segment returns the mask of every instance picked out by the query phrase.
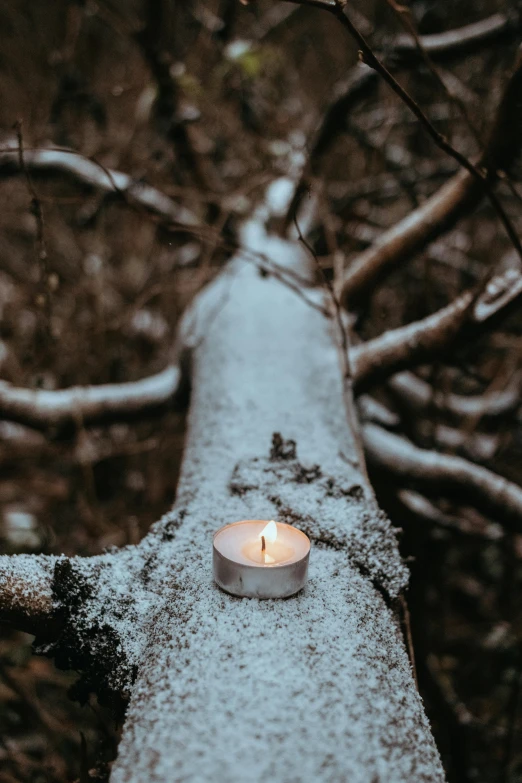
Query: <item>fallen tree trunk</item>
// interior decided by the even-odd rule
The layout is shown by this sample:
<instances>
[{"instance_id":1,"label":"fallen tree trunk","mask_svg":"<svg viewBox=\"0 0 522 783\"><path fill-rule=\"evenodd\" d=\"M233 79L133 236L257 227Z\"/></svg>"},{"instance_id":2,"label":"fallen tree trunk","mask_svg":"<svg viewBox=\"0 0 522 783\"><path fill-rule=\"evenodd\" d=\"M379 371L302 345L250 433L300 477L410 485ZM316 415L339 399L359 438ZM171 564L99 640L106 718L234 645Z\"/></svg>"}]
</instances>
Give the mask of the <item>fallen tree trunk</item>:
<instances>
[{"instance_id":1,"label":"fallen tree trunk","mask_svg":"<svg viewBox=\"0 0 522 783\"><path fill-rule=\"evenodd\" d=\"M232 263L232 271L210 287L196 305L197 332L189 435L175 511L152 532L157 560L149 576L159 592L167 594L141 665L112 781L235 781L340 780L433 781L444 777L412 675L393 602L405 586L406 574L398 556L394 537L360 471L350 463L355 454L354 435L348 428L343 413L342 385L330 323L274 279L266 279L239 259ZM292 523L309 533L313 542L310 583L302 595L283 601L261 601L228 597L212 584L210 561L212 532L229 521L259 517ZM282 266L302 251L276 240L261 249ZM174 519L182 520L167 554L160 538ZM274 432L290 440L281 443Z\"/></svg>"},{"instance_id":2,"label":"fallen tree trunk","mask_svg":"<svg viewBox=\"0 0 522 783\"><path fill-rule=\"evenodd\" d=\"M29 599L34 590L49 592L41 577L50 571L54 621L61 630L53 643L41 644L40 650L56 656L58 664L82 670L79 696L93 689L103 697L130 699L123 736L111 778L114 783L166 781L237 783L248 781L388 781L443 781L444 775L403 641L397 606L408 579L388 520L378 507L357 456L356 435L347 423L333 323L273 276L264 274L239 256L199 297L185 326L185 340L192 344L192 396L188 438L176 504L139 545L91 559L58 557L52 569L35 559L34 587L27 559L0 558L0 575L9 575L11 618L19 576ZM225 523L247 518L275 518L303 529L312 539L309 582L303 593L286 600L239 599L227 595L213 584L211 566L212 533ZM306 273L307 260L302 247L258 234L256 248L281 266Z\"/></svg>"}]
</instances>

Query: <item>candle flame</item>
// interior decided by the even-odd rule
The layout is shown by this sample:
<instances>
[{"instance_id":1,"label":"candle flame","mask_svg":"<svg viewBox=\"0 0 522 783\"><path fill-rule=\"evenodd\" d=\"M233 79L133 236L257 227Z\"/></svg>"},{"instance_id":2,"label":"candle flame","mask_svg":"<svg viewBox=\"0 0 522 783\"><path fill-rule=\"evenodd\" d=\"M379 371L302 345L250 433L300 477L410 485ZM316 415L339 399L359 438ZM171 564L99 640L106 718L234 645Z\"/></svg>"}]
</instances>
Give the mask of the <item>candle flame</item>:
<instances>
[{"instance_id":1,"label":"candle flame","mask_svg":"<svg viewBox=\"0 0 522 783\"><path fill-rule=\"evenodd\" d=\"M260 534L260 538L264 537L266 542L271 543L275 543L278 534L276 522L272 520L264 527Z\"/></svg>"}]
</instances>

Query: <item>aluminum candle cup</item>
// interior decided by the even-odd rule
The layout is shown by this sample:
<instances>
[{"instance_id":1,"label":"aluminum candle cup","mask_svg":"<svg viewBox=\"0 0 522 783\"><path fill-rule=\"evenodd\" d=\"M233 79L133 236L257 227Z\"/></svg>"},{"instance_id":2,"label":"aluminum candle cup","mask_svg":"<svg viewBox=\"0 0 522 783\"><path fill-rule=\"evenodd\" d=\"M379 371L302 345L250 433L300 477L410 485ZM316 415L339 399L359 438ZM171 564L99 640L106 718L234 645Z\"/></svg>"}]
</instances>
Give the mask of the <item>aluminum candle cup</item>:
<instances>
[{"instance_id":1,"label":"aluminum candle cup","mask_svg":"<svg viewBox=\"0 0 522 783\"><path fill-rule=\"evenodd\" d=\"M235 596L261 598L283 598L293 595L303 588L307 580L310 545L310 540L306 535L293 526L273 521L259 520L244 520L226 526L215 532L213 544L213 572L215 582L225 591Z\"/></svg>"}]
</instances>

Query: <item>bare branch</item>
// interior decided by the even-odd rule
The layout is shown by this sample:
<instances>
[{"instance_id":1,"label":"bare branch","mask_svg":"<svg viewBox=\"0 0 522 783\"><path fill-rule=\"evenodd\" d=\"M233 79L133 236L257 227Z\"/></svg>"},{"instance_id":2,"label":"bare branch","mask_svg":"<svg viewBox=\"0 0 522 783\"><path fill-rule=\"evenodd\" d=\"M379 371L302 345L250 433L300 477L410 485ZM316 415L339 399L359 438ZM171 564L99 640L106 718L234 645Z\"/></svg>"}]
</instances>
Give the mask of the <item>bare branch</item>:
<instances>
[{"instance_id":1,"label":"bare branch","mask_svg":"<svg viewBox=\"0 0 522 783\"><path fill-rule=\"evenodd\" d=\"M20 120L15 124L18 152L18 162L20 170L24 176L31 201L31 211L34 216L36 223L37 257L37 261L40 272L40 286L41 290L39 295L45 308L46 314L45 326L48 339L50 335L50 321L52 313L51 300L51 293L49 285L49 269L44 216L43 208L26 165L22 127L22 121Z\"/></svg>"},{"instance_id":2,"label":"bare branch","mask_svg":"<svg viewBox=\"0 0 522 783\"><path fill-rule=\"evenodd\" d=\"M437 146L457 161L483 188L502 221L522 260L522 250L518 238L509 221L492 192L488 171L484 172L481 167L484 161L477 166L467 159L465 155L455 148L434 126L419 105L379 59L373 51L362 34L357 28L346 13L347 0L335 0L334 5L328 8L347 30L360 47L359 55L363 62L375 70L417 118ZM522 59L519 54L515 67L515 73L513 79L516 84L515 94L510 90L510 99L511 108L517 108L515 100L519 97L522 84ZM505 107L505 95L501 103L501 109ZM498 122L494 132L498 140ZM503 122L504 128L507 132L507 126ZM502 139L503 147L506 139ZM492 173L496 172L496 166Z\"/></svg>"},{"instance_id":3,"label":"bare branch","mask_svg":"<svg viewBox=\"0 0 522 783\"><path fill-rule=\"evenodd\" d=\"M384 234L375 252L366 251L347 272L340 284L340 295L347 306L367 293L375 278L392 264L405 259L455 223L462 213L462 206L466 212L486 194L522 260L522 245L515 229L493 189L493 183L498 171L506 169L520 150L520 135L514 132L513 114L518 114L520 110L522 86L522 57L519 52L513 74L505 90L487 147L476 165L441 135L415 100L397 81L390 71L376 55L347 13L347 1L341 0L289 0L324 8L331 12L347 30L360 47L359 58L376 71L417 118L437 146L461 165L466 173L460 173L442 191L442 202L439 193L420 209L413 212L398 225ZM369 265L373 271L370 277L365 270Z\"/></svg>"},{"instance_id":4,"label":"bare branch","mask_svg":"<svg viewBox=\"0 0 522 783\"><path fill-rule=\"evenodd\" d=\"M20 555L7 556L0 556L0 621L21 630L34 634L44 634L48 638L56 632L59 622L53 607L52 583L54 566L57 558L52 556Z\"/></svg>"},{"instance_id":5,"label":"bare branch","mask_svg":"<svg viewBox=\"0 0 522 783\"><path fill-rule=\"evenodd\" d=\"M522 294L522 275L514 269L508 269L505 273L490 280L485 290L477 296L476 292L470 291L464 293L448 305L435 313L419 321L388 331L376 338L351 349L351 357L356 391L363 392L373 384L403 369L417 365L437 355L457 339L476 335L492 320L504 316Z\"/></svg>"},{"instance_id":6,"label":"bare branch","mask_svg":"<svg viewBox=\"0 0 522 783\"><path fill-rule=\"evenodd\" d=\"M318 125L311 143L306 165L297 188L286 219L286 226L291 224L292 215L296 213L303 198L310 186L311 179L316 176L321 160L331 147L333 142L344 128L350 109L364 97L369 96L378 84L378 69L374 70L360 63L351 70L347 77L336 84L332 98ZM517 13L512 16L497 14L477 23L436 35L419 36L413 41L409 35L400 35L386 43L386 52L393 66L415 63L420 57L429 57L434 60L440 59L450 54L465 50L471 49L485 41L510 34L515 34L521 28L522 16ZM336 6L335 2L317 3L318 6L335 12ZM302 0L301 4L307 4L307 0Z\"/></svg>"},{"instance_id":7,"label":"bare branch","mask_svg":"<svg viewBox=\"0 0 522 783\"><path fill-rule=\"evenodd\" d=\"M507 524L509 523L518 531L522 531L522 488L485 468L474 464L460 457L441 454L437 452L419 448L405 438L390 432L374 424L365 424L362 429L366 454L370 465L394 476L405 485L418 485L426 491L430 490L440 495L445 493L449 495L457 494L460 502L464 500L481 511L485 509Z\"/></svg>"},{"instance_id":8,"label":"bare branch","mask_svg":"<svg viewBox=\"0 0 522 783\"><path fill-rule=\"evenodd\" d=\"M402 263L422 249L430 242L454 226L460 218L471 211L482 200L482 193L468 172L459 172L419 207L410 213L401 221L386 231L366 250L355 258L346 270L339 284L344 303L348 305L359 306L373 287L391 272L395 266Z\"/></svg>"},{"instance_id":9,"label":"bare branch","mask_svg":"<svg viewBox=\"0 0 522 783\"><path fill-rule=\"evenodd\" d=\"M516 35L521 30L522 16L516 11L512 14L496 13L480 21L441 33L419 36L423 48L431 57L440 59L469 52L486 44ZM387 52L391 48L392 55L403 63L416 61L421 57L416 44L408 34L401 34L393 38L386 47Z\"/></svg>"},{"instance_id":10,"label":"bare branch","mask_svg":"<svg viewBox=\"0 0 522 783\"><path fill-rule=\"evenodd\" d=\"M0 418L18 422L37 429L47 429L73 423L84 423L102 419L128 417L149 409L159 407L170 401L179 388L181 373L177 367L169 366L158 374L133 382L83 387L72 387L68 389L55 391L22 389L0 381Z\"/></svg>"},{"instance_id":11,"label":"bare branch","mask_svg":"<svg viewBox=\"0 0 522 783\"><path fill-rule=\"evenodd\" d=\"M397 2L397 0L385 0L396 14L408 35L410 35L416 46L419 56L426 67L431 73L435 80L453 103L455 104L480 148L484 148L483 140L470 115L465 101L459 92L454 90L450 85L449 80L445 79L427 50L423 45L421 37L418 33L411 13L411 9Z\"/></svg>"},{"instance_id":12,"label":"bare branch","mask_svg":"<svg viewBox=\"0 0 522 783\"><path fill-rule=\"evenodd\" d=\"M24 148L24 161L26 170L37 173L61 173L71 177L78 182L106 193L115 193L157 215L171 223L182 223L192 226L198 225L199 221L193 213L173 201L167 196L152 186L135 181L127 174L109 169L97 162L72 151L60 149L32 149ZM16 147L9 147L0 149L0 178L18 174L20 170L20 161Z\"/></svg>"},{"instance_id":13,"label":"bare branch","mask_svg":"<svg viewBox=\"0 0 522 783\"><path fill-rule=\"evenodd\" d=\"M505 89L486 148L477 165L473 165L444 140L440 143L441 137L410 97L400 88L396 91L426 127L437 145L457 160L467 170L459 173L420 207L382 235L373 246L359 256L347 270L341 283L343 300L346 305L360 302L375 282L386 274L397 264L410 257L454 225L458 219L475 207L486 193L497 212L519 255L522 251L518 237L492 189L492 183L499 170L507 170L520 151L520 136L514 133L514 117L518 116L522 86L522 61L519 54L514 72ZM386 70L388 83L395 89L396 82ZM374 65L381 73L383 67L374 55Z\"/></svg>"}]
</instances>

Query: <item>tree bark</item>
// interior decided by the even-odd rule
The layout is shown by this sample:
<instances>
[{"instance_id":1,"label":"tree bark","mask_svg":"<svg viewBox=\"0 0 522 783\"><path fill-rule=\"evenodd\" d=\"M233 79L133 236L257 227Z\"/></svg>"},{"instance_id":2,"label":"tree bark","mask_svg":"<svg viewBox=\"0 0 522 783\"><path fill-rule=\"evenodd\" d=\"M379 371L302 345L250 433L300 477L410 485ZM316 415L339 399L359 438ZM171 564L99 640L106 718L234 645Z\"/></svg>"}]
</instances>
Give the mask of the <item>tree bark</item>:
<instances>
[{"instance_id":1,"label":"tree bark","mask_svg":"<svg viewBox=\"0 0 522 783\"><path fill-rule=\"evenodd\" d=\"M113 783L153 781L344 781L442 781L444 775L416 687L402 636L395 602L408 580L392 531L355 461L355 440L345 420L342 383L331 322L278 281L261 273L241 256L198 298L193 325L193 388L188 439L176 505L140 545L154 555L147 571L147 591L157 596L153 613L148 612L148 639L136 663L137 674L118 757L111 776ZM298 596L285 600L236 599L221 592L212 582L211 561L212 533L224 524L246 518L274 518L295 524L312 537L309 585ZM281 265L304 271L307 263L298 245L260 237L257 248Z\"/></svg>"}]
</instances>

